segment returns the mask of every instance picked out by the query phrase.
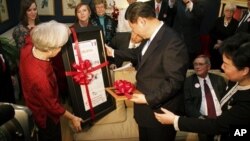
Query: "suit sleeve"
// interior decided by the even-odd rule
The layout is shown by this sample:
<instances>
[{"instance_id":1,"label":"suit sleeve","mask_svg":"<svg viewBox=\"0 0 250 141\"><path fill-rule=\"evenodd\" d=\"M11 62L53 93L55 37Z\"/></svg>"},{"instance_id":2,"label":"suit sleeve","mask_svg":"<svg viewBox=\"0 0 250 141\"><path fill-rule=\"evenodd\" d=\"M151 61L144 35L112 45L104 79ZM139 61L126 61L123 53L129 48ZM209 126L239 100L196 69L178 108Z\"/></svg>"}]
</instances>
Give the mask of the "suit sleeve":
<instances>
[{"instance_id":1,"label":"suit sleeve","mask_svg":"<svg viewBox=\"0 0 250 141\"><path fill-rule=\"evenodd\" d=\"M197 110L196 103L194 100L196 98L194 98L192 93L194 92L191 89L195 86L192 86L193 84L192 80L191 82L191 77L190 77L186 79L184 85L184 96L185 100L184 98L185 104L185 112L187 116L192 117L197 117L202 116L199 110L198 108ZM196 99L198 99L197 97Z\"/></svg>"}]
</instances>

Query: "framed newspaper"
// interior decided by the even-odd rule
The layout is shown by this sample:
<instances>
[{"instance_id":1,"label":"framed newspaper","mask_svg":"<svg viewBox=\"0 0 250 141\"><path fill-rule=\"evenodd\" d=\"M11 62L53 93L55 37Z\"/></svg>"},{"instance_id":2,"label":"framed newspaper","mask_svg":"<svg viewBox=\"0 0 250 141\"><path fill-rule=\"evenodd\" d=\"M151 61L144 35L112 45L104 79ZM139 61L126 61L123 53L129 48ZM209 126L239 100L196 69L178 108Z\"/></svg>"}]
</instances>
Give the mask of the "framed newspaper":
<instances>
[{"instance_id":1,"label":"framed newspaper","mask_svg":"<svg viewBox=\"0 0 250 141\"><path fill-rule=\"evenodd\" d=\"M72 106L74 114L81 117L84 121L83 126L92 124L96 121L115 109L115 101L113 97L105 91L105 87L110 87L112 82L111 83L110 73L107 64L104 63L107 62L103 39L103 35L101 29L98 27L86 27L88 28L75 29L73 30L68 42L63 48L62 53L65 70L66 72L70 98L72 102ZM78 82L75 80L79 80Z\"/></svg>"}]
</instances>

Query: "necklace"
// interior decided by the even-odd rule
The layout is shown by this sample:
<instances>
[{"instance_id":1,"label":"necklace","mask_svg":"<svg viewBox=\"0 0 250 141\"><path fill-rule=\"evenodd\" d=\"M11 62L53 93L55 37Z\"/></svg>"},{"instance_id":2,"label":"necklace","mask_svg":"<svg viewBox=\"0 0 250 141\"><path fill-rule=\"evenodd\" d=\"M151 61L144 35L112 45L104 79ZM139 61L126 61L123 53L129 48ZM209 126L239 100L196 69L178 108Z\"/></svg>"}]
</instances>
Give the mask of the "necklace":
<instances>
[{"instance_id":1,"label":"necklace","mask_svg":"<svg viewBox=\"0 0 250 141\"><path fill-rule=\"evenodd\" d=\"M32 53L34 57L40 60L46 61L50 61L51 60L45 57L45 56L41 54L40 55L35 51L37 50L34 46L32 49Z\"/></svg>"},{"instance_id":2,"label":"necklace","mask_svg":"<svg viewBox=\"0 0 250 141\"><path fill-rule=\"evenodd\" d=\"M224 25L226 28L229 24L231 20L224 19Z\"/></svg>"}]
</instances>

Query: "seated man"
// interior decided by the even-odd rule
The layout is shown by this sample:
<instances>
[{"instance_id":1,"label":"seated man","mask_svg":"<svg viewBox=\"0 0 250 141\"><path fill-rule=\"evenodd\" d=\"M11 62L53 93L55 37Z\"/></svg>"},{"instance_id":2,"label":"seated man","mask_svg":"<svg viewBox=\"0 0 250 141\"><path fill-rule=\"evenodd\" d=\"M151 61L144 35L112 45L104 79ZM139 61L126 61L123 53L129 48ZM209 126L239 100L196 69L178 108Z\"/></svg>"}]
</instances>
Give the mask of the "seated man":
<instances>
[{"instance_id":1,"label":"seated man","mask_svg":"<svg viewBox=\"0 0 250 141\"><path fill-rule=\"evenodd\" d=\"M116 33L116 34L113 38L110 45L114 49L121 50L132 49L138 47L143 39L143 38L133 32L118 32L120 33ZM123 65L124 61L128 61L132 62L133 66L135 67L137 64L137 60L126 60L116 57L118 58L113 58L109 57L109 62L110 60L111 64L115 64L117 68L118 67L121 67Z\"/></svg>"},{"instance_id":2,"label":"seated man","mask_svg":"<svg viewBox=\"0 0 250 141\"><path fill-rule=\"evenodd\" d=\"M211 66L210 61L208 57L204 55L198 55L200 56L196 57L193 63L195 74L194 74L190 76L185 80L184 89L185 101L185 105L186 115L190 117L203 118L215 118L221 114L221 109L220 104L219 102L224 95L225 93L226 87L226 83L224 78L223 77L207 72L209 71ZM199 134L199 140L202 141L212 141L214 137L214 135L209 135Z\"/></svg>"}]
</instances>

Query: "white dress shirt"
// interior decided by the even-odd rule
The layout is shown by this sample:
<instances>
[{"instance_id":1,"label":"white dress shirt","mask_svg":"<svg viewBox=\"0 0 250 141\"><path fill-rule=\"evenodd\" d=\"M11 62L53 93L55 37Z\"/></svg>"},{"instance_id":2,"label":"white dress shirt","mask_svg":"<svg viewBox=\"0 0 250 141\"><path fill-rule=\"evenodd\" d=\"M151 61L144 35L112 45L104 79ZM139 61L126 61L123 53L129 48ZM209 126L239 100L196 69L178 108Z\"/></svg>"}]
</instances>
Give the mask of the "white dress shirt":
<instances>
[{"instance_id":1,"label":"white dress shirt","mask_svg":"<svg viewBox=\"0 0 250 141\"><path fill-rule=\"evenodd\" d=\"M205 79L210 90L212 95L215 107L216 113L217 116L221 115L222 112L219 100L218 100L214 90L211 83L210 79L207 75L205 78ZM207 105L205 93L204 86L204 78L198 77L199 82L201 87L202 95L202 100L200 109L200 113L203 115L206 115L207 117Z\"/></svg>"},{"instance_id":2,"label":"white dress shirt","mask_svg":"<svg viewBox=\"0 0 250 141\"><path fill-rule=\"evenodd\" d=\"M142 50L142 54L141 52L142 56L143 56L148 48L151 42L154 38L155 36L163 25L164 24L161 20L160 23L160 24L156 29L150 38L144 46Z\"/></svg>"}]
</instances>

